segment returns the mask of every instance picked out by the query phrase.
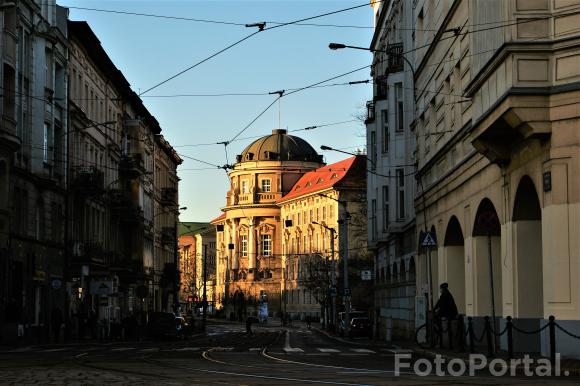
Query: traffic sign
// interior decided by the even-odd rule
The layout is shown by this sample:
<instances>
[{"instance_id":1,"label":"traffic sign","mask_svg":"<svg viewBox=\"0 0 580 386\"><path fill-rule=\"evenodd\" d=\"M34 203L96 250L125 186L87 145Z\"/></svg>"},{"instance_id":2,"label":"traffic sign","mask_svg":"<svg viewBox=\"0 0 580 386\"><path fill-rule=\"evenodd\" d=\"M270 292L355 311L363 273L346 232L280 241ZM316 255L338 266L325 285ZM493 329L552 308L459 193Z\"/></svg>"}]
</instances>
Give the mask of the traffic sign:
<instances>
[{"instance_id":1,"label":"traffic sign","mask_svg":"<svg viewBox=\"0 0 580 386\"><path fill-rule=\"evenodd\" d=\"M361 270L361 280L366 281L368 281L372 279L372 271L370 270Z\"/></svg>"},{"instance_id":2,"label":"traffic sign","mask_svg":"<svg viewBox=\"0 0 580 386\"><path fill-rule=\"evenodd\" d=\"M330 292L331 296L336 296L337 292L337 288L335 286L331 286L333 287L330 287Z\"/></svg>"},{"instance_id":3,"label":"traffic sign","mask_svg":"<svg viewBox=\"0 0 580 386\"><path fill-rule=\"evenodd\" d=\"M344 291L344 296L351 296L351 292L350 288L346 288Z\"/></svg>"},{"instance_id":4,"label":"traffic sign","mask_svg":"<svg viewBox=\"0 0 580 386\"><path fill-rule=\"evenodd\" d=\"M422 233L421 244L422 247L436 247L437 243L435 235L430 232L425 232L427 233Z\"/></svg>"}]
</instances>

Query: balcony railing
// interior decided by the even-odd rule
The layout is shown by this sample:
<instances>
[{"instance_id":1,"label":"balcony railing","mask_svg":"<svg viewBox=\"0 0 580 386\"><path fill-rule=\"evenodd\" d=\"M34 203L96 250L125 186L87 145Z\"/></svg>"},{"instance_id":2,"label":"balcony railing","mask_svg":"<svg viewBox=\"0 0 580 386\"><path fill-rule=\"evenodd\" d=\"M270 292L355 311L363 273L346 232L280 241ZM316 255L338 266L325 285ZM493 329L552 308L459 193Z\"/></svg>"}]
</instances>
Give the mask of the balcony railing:
<instances>
[{"instance_id":1,"label":"balcony railing","mask_svg":"<svg viewBox=\"0 0 580 386\"><path fill-rule=\"evenodd\" d=\"M162 188L161 190L160 201L162 205L172 205L177 203L177 190L174 188Z\"/></svg>"},{"instance_id":2,"label":"balcony railing","mask_svg":"<svg viewBox=\"0 0 580 386\"><path fill-rule=\"evenodd\" d=\"M119 163L119 170L129 175L137 176L141 174L145 171L144 166L144 162L142 154L138 153L123 155Z\"/></svg>"},{"instance_id":3,"label":"balcony railing","mask_svg":"<svg viewBox=\"0 0 580 386\"><path fill-rule=\"evenodd\" d=\"M244 194L239 194L238 197L238 204L249 204L253 203L254 200L253 193L248 193Z\"/></svg>"},{"instance_id":4,"label":"balcony railing","mask_svg":"<svg viewBox=\"0 0 580 386\"><path fill-rule=\"evenodd\" d=\"M365 124L368 124L373 122L375 118L375 114L374 101L368 101L366 105L367 111L367 117L365 120Z\"/></svg>"},{"instance_id":5,"label":"balcony railing","mask_svg":"<svg viewBox=\"0 0 580 386\"><path fill-rule=\"evenodd\" d=\"M282 197L282 193L266 192L262 192L264 193L259 193L257 194L258 202L262 203L265 202L272 202Z\"/></svg>"},{"instance_id":6,"label":"balcony railing","mask_svg":"<svg viewBox=\"0 0 580 386\"><path fill-rule=\"evenodd\" d=\"M15 34L5 29L3 36L3 45L4 59L8 61L13 64L16 62L16 56L17 38Z\"/></svg>"},{"instance_id":7,"label":"balcony railing","mask_svg":"<svg viewBox=\"0 0 580 386\"><path fill-rule=\"evenodd\" d=\"M403 71L404 67L403 58L403 43L395 43L393 44L389 44L387 49L388 53L388 73L393 73Z\"/></svg>"},{"instance_id":8,"label":"balcony railing","mask_svg":"<svg viewBox=\"0 0 580 386\"><path fill-rule=\"evenodd\" d=\"M72 169L71 187L77 190L81 190L90 193L98 194L102 192L104 187L104 173L100 170L93 166L80 166Z\"/></svg>"},{"instance_id":9,"label":"balcony railing","mask_svg":"<svg viewBox=\"0 0 580 386\"><path fill-rule=\"evenodd\" d=\"M170 245L175 243L175 240L176 232L174 227L163 227L161 233L161 243L163 244Z\"/></svg>"}]
</instances>

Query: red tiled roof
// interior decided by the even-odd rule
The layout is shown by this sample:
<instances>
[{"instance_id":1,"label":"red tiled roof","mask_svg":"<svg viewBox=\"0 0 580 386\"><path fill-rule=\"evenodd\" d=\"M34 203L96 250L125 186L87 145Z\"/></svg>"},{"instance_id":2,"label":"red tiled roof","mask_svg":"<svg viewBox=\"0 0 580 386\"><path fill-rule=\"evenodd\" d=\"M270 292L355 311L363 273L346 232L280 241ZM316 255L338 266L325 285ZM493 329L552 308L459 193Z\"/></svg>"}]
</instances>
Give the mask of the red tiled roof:
<instances>
[{"instance_id":1,"label":"red tiled roof","mask_svg":"<svg viewBox=\"0 0 580 386\"><path fill-rule=\"evenodd\" d=\"M366 156L354 156L347 159L323 167L309 172L303 175L293 187L288 194L287 194L276 202L281 203L302 196L327 189L335 186L344 179L347 174L355 169L365 168ZM356 183L361 181L357 179ZM364 181L362 187L364 186Z\"/></svg>"},{"instance_id":2,"label":"red tiled roof","mask_svg":"<svg viewBox=\"0 0 580 386\"><path fill-rule=\"evenodd\" d=\"M214 224L222 221L225 220L226 216L226 213L222 213L220 216L210 221L211 224Z\"/></svg>"}]
</instances>

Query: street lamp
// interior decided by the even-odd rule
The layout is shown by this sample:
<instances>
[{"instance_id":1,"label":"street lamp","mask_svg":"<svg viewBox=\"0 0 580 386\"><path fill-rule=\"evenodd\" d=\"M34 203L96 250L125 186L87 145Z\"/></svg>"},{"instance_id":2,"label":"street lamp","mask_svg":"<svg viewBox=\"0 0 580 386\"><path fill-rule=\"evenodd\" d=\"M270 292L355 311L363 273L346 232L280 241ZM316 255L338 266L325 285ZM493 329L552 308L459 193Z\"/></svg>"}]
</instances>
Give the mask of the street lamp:
<instances>
[{"instance_id":1,"label":"street lamp","mask_svg":"<svg viewBox=\"0 0 580 386\"><path fill-rule=\"evenodd\" d=\"M416 103L416 92L414 84L416 76L415 69L412 63L404 55L404 53L399 53L392 50L379 50L371 48L356 46L347 45L340 43L329 43L329 49L334 50L343 49L347 48L368 51L374 53L376 52L387 53L385 54L399 57L408 64L410 70L411 70L413 81L413 99Z\"/></svg>"},{"instance_id":2,"label":"street lamp","mask_svg":"<svg viewBox=\"0 0 580 386\"><path fill-rule=\"evenodd\" d=\"M312 221L313 224L316 224L330 231L331 260L331 299L332 297L331 306L331 310L332 326L336 328L336 279L335 258L334 243L336 230L335 229L315 221Z\"/></svg>"}]
</instances>

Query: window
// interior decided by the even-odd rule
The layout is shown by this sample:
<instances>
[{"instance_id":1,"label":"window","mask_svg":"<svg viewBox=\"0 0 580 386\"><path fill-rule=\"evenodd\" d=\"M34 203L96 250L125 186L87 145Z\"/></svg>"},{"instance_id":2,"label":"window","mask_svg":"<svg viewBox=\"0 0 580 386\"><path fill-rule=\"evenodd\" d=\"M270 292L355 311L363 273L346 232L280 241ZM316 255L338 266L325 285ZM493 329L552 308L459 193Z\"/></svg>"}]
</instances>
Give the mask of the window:
<instances>
[{"instance_id":1,"label":"window","mask_svg":"<svg viewBox=\"0 0 580 386\"><path fill-rule=\"evenodd\" d=\"M261 181L261 191L264 192L271 192L271 180L269 179L264 179L262 180Z\"/></svg>"},{"instance_id":2,"label":"window","mask_svg":"<svg viewBox=\"0 0 580 386\"><path fill-rule=\"evenodd\" d=\"M404 111L403 94L402 83L395 83L395 97L396 119L396 132L404 132Z\"/></svg>"},{"instance_id":3,"label":"window","mask_svg":"<svg viewBox=\"0 0 580 386\"><path fill-rule=\"evenodd\" d=\"M372 130L370 137L370 153L371 151L370 157L371 161L371 165L372 171L376 169L377 154L376 153L377 149L376 136L376 132Z\"/></svg>"},{"instance_id":4,"label":"window","mask_svg":"<svg viewBox=\"0 0 580 386\"><path fill-rule=\"evenodd\" d=\"M261 235L261 251L262 256L270 256L272 251L272 236L270 235Z\"/></svg>"},{"instance_id":5,"label":"window","mask_svg":"<svg viewBox=\"0 0 580 386\"><path fill-rule=\"evenodd\" d=\"M383 109L382 114L382 151L383 153L387 153L389 149L389 140L388 119L388 111Z\"/></svg>"},{"instance_id":6,"label":"window","mask_svg":"<svg viewBox=\"0 0 580 386\"><path fill-rule=\"evenodd\" d=\"M397 172L397 176L398 204L398 219L403 219L405 216L405 202L404 181L405 183L404 169L397 169L396 174Z\"/></svg>"},{"instance_id":7,"label":"window","mask_svg":"<svg viewBox=\"0 0 580 386\"><path fill-rule=\"evenodd\" d=\"M384 185L382 189L383 191L383 231L386 232L389 224L389 196L388 185Z\"/></svg>"},{"instance_id":8,"label":"window","mask_svg":"<svg viewBox=\"0 0 580 386\"><path fill-rule=\"evenodd\" d=\"M326 221L326 214L327 210L326 212L326 207L324 207L322 208L323 212L323 221Z\"/></svg>"},{"instance_id":9,"label":"window","mask_svg":"<svg viewBox=\"0 0 580 386\"><path fill-rule=\"evenodd\" d=\"M241 246L242 256L248 256L248 240L246 235L242 235L241 238Z\"/></svg>"},{"instance_id":10,"label":"window","mask_svg":"<svg viewBox=\"0 0 580 386\"><path fill-rule=\"evenodd\" d=\"M376 240L377 232L377 221L376 217L377 207L377 202L374 198L371 202L371 212L372 216L371 221L371 234L372 240Z\"/></svg>"},{"instance_id":11,"label":"window","mask_svg":"<svg viewBox=\"0 0 580 386\"><path fill-rule=\"evenodd\" d=\"M242 194L247 194L249 193L249 189L248 182L247 180L243 180L242 183Z\"/></svg>"},{"instance_id":12,"label":"window","mask_svg":"<svg viewBox=\"0 0 580 386\"><path fill-rule=\"evenodd\" d=\"M44 122L43 135L43 162L48 164L49 160L49 128L50 130L48 123Z\"/></svg>"}]
</instances>

